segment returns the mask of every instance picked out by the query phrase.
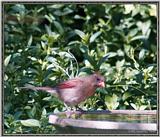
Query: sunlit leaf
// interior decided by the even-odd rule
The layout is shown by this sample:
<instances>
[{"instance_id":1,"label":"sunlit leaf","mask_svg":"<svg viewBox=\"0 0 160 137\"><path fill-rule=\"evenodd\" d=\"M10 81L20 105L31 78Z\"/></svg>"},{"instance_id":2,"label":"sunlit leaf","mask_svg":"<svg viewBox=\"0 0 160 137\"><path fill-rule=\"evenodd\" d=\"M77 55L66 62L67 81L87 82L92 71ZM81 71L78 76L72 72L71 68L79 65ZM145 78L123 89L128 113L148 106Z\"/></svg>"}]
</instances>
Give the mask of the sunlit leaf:
<instances>
[{"instance_id":1,"label":"sunlit leaf","mask_svg":"<svg viewBox=\"0 0 160 137\"><path fill-rule=\"evenodd\" d=\"M144 49L142 49L139 54L139 59L142 60L145 58L145 54L146 50Z\"/></svg>"},{"instance_id":2,"label":"sunlit leaf","mask_svg":"<svg viewBox=\"0 0 160 137\"><path fill-rule=\"evenodd\" d=\"M119 61L116 62L116 69L119 71L121 71L123 66L125 62L124 58L123 60Z\"/></svg>"},{"instance_id":3,"label":"sunlit leaf","mask_svg":"<svg viewBox=\"0 0 160 137\"><path fill-rule=\"evenodd\" d=\"M47 59L47 61L55 63L56 61L57 63L57 59L53 57L50 57L50 55Z\"/></svg>"},{"instance_id":4,"label":"sunlit leaf","mask_svg":"<svg viewBox=\"0 0 160 137\"><path fill-rule=\"evenodd\" d=\"M26 120L20 120L20 121L23 126L32 127L41 127L40 122L38 120L34 119L28 119Z\"/></svg>"},{"instance_id":5,"label":"sunlit leaf","mask_svg":"<svg viewBox=\"0 0 160 137\"><path fill-rule=\"evenodd\" d=\"M73 56L67 52L60 52L59 55L61 56L65 56L65 57L73 59Z\"/></svg>"},{"instance_id":6,"label":"sunlit leaf","mask_svg":"<svg viewBox=\"0 0 160 137\"><path fill-rule=\"evenodd\" d=\"M81 37L83 40L85 36L85 33L77 29L76 28L75 33Z\"/></svg>"},{"instance_id":7,"label":"sunlit leaf","mask_svg":"<svg viewBox=\"0 0 160 137\"><path fill-rule=\"evenodd\" d=\"M95 40L101 33L99 30L98 32L94 33L90 38L90 43L94 42Z\"/></svg>"},{"instance_id":8,"label":"sunlit leaf","mask_svg":"<svg viewBox=\"0 0 160 137\"><path fill-rule=\"evenodd\" d=\"M140 40L146 40L147 38L147 37L143 35L139 35L134 37L129 41L133 42L131 41Z\"/></svg>"},{"instance_id":9,"label":"sunlit leaf","mask_svg":"<svg viewBox=\"0 0 160 137\"><path fill-rule=\"evenodd\" d=\"M147 107L147 105L144 105L140 106L139 110L145 110Z\"/></svg>"},{"instance_id":10,"label":"sunlit leaf","mask_svg":"<svg viewBox=\"0 0 160 137\"><path fill-rule=\"evenodd\" d=\"M132 94L128 92L125 92L122 97L123 100L125 100L132 96Z\"/></svg>"},{"instance_id":11,"label":"sunlit leaf","mask_svg":"<svg viewBox=\"0 0 160 137\"><path fill-rule=\"evenodd\" d=\"M42 112L42 117L46 117L47 113L46 109L44 108Z\"/></svg>"},{"instance_id":12,"label":"sunlit leaf","mask_svg":"<svg viewBox=\"0 0 160 137\"><path fill-rule=\"evenodd\" d=\"M138 107L133 103L129 104L136 110L138 110Z\"/></svg>"},{"instance_id":13,"label":"sunlit leaf","mask_svg":"<svg viewBox=\"0 0 160 137\"><path fill-rule=\"evenodd\" d=\"M113 110L117 108L119 106L118 97L116 94L111 95L113 96L106 96L105 99L105 103L106 105L109 110Z\"/></svg>"},{"instance_id":14,"label":"sunlit leaf","mask_svg":"<svg viewBox=\"0 0 160 137\"><path fill-rule=\"evenodd\" d=\"M4 61L4 65L7 66L11 58L11 55L10 55L6 57Z\"/></svg>"}]
</instances>

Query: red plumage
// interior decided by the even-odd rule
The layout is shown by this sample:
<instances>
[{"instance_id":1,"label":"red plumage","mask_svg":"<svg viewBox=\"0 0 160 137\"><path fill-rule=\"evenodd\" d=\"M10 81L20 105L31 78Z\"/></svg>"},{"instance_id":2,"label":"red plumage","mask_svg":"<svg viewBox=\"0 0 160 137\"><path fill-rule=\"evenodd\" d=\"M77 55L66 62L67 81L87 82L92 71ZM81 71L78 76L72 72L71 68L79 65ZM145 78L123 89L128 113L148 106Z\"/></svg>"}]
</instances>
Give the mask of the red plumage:
<instances>
[{"instance_id":1,"label":"red plumage","mask_svg":"<svg viewBox=\"0 0 160 137\"><path fill-rule=\"evenodd\" d=\"M59 84L55 87L54 88L50 87L25 87L23 88L27 88L35 90L44 90L50 93L53 93L57 95L59 99L63 101L66 104L72 106L76 105L83 101L89 97L93 95L94 95L96 88L101 87L99 88L104 87L104 77L97 73L84 77L77 77L63 82Z\"/></svg>"},{"instance_id":2,"label":"red plumage","mask_svg":"<svg viewBox=\"0 0 160 137\"><path fill-rule=\"evenodd\" d=\"M71 88L76 87L77 83L83 83L83 81L75 79L71 79L71 80L66 81L57 85L57 88L65 89L66 88Z\"/></svg>"}]
</instances>

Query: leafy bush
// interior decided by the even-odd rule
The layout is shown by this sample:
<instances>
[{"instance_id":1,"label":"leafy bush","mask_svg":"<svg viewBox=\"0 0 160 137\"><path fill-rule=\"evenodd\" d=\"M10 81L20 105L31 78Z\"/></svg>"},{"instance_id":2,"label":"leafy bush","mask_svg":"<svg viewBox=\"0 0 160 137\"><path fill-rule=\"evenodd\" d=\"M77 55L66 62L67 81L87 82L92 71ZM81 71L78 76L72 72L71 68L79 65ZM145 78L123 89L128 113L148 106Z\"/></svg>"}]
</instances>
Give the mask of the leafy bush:
<instances>
[{"instance_id":1,"label":"leafy bush","mask_svg":"<svg viewBox=\"0 0 160 137\"><path fill-rule=\"evenodd\" d=\"M4 8L4 30L3 34L4 38L4 123L5 134L18 133L52 133L56 132L53 126L48 124L48 115L54 112L65 110L63 103L48 93L22 90L18 89L26 84L31 84L35 86L54 86L58 83L72 77L86 75L98 70L106 77L106 88L97 90L95 95L79 105L84 109L98 110L111 109L130 109L143 110L147 109L151 110L157 108L157 93L156 89L157 81L157 26L156 5L148 4L89 4L10 4L3 4Z\"/></svg>"}]
</instances>

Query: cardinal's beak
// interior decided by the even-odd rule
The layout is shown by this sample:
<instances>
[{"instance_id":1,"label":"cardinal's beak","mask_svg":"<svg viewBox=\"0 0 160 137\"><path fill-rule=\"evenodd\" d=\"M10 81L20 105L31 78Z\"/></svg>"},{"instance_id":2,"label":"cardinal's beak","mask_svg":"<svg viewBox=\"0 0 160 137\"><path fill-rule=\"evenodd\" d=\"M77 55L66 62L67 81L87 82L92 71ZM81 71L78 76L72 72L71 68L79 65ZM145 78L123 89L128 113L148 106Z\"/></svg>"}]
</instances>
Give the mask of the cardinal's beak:
<instances>
[{"instance_id":1,"label":"cardinal's beak","mask_svg":"<svg viewBox=\"0 0 160 137\"><path fill-rule=\"evenodd\" d=\"M105 87L105 85L104 81L102 81L98 83L98 86L101 87Z\"/></svg>"}]
</instances>

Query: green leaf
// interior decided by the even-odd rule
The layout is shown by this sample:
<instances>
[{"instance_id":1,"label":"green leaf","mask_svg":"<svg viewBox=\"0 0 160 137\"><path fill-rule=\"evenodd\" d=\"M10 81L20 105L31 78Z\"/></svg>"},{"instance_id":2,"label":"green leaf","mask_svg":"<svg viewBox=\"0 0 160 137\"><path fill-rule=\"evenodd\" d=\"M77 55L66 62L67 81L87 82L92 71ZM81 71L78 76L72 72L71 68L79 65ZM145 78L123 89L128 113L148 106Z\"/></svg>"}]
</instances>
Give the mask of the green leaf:
<instances>
[{"instance_id":1,"label":"green leaf","mask_svg":"<svg viewBox=\"0 0 160 137\"><path fill-rule=\"evenodd\" d=\"M120 56L124 56L124 51L120 49L118 50L117 51L117 55Z\"/></svg>"},{"instance_id":2,"label":"green leaf","mask_svg":"<svg viewBox=\"0 0 160 137\"><path fill-rule=\"evenodd\" d=\"M117 53L115 52L108 52L107 54L109 55L108 58L111 58L117 55ZM106 54L106 56L107 56L107 55Z\"/></svg>"},{"instance_id":3,"label":"green leaf","mask_svg":"<svg viewBox=\"0 0 160 137\"><path fill-rule=\"evenodd\" d=\"M42 112L41 118L42 117L46 117L47 113L46 109L44 108Z\"/></svg>"},{"instance_id":4,"label":"green leaf","mask_svg":"<svg viewBox=\"0 0 160 137\"><path fill-rule=\"evenodd\" d=\"M106 55L99 60L98 64L97 65L99 69L102 63L103 63L108 59L109 55L108 53L107 55Z\"/></svg>"},{"instance_id":5,"label":"green leaf","mask_svg":"<svg viewBox=\"0 0 160 137\"><path fill-rule=\"evenodd\" d=\"M63 7L63 4L54 4L52 5L48 5L47 8L50 9L59 9Z\"/></svg>"},{"instance_id":6,"label":"green leaf","mask_svg":"<svg viewBox=\"0 0 160 137\"><path fill-rule=\"evenodd\" d=\"M74 59L73 58L73 56L70 56L72 55L67 52L59 52L59 55L63 57L64 56L68 58Z\"/></svg>"},{"instance_id":7,"label":"green leaf","mask_svg":"<svg viewBox=\"0 0 160 137\"><path fill-rule=\"evenodd\" d=\"M27 57L33 61L37 61L38 60L34 57L29 56Z\"/></svg>"},{"instance_id":8,"label":"green leaf","mask_svg":"<svg viewBox=\"0 0 160 137\"><path fill-rule=\"evenodd\" d=\"M96 62L93 57L92 57L87 54L84 55L85 57L88 61L93 67L96 67Z\"/></svg>"},{"instance_id":9,"label":"green leaf","mask_svg":"<svg viewBox=\"0 0 160 137\"><path fill-rule=\"evenodd\" d=\"M81 37L83 40L85 36L85 33L77 29L76 28L75 33Z\"/></svg>"},{"instance_id":10,"label":"green leaf","mask_svg":"<svg viewBox=\"0 0 160 137\"><path fill-rule=\"evenodd\" d=\"M54 14L58 16L64 16L73 12L73 10L67 7L62 11L58 10L55 10Z\"/></svg>"},{"instance_id":11,"label":"green leaf","mask_svg":"<svg viewBox=\"0 0 160 137\"><path fill-rule=\"evenodd\" d=\"M45 25L45 29L46 29L48 35L52 35L52 33L51 28L47 25ZM45 33L44 35L46 35Z\"/></svg>"},{"instance_id":12,"label":"green leaf","mask_svg":"<svg viewBox=\"0 0 160 137\"><path fill-rule=\"evenodd\" d=\"M150 73L154 68L154 66L149 66L147 69L148 72Z\"/></svg>"},{"instance_id":13,"label":"green leaf","mask_svg":"<svg viewBox=\"0 0 160 137\"><path fill-rule=\"evenodd\" d=\"M59 22L55 21L53 21L53 22L55 26L59 32L60 34L64 34L64 30L62 26Z\"/></svg>"},{"instance_id":14,"label":"green leaf","mask_svg":"<svg viewBox=\"0 0 160 137\"><path fill-rule=\"evenodd\" d=\"M114 102L118 101L118 97L115 93L114 95L113 93L112 98Z\"/></svg>"},{"instance_id":15,"label":"green leaf","mask_svg":"<svg viewBox=\"0 0 160 137\"><path fill-rule=\"evenodd\" d=\"M135 9L135 8L133 4L126 4L124 5L125 11L124 12L125 14L129 14L131 11Z\"/></svg>"},{"instance_id":16,"label":"green leaf","mask_svg":"<svg viewBox=\"0 0 160 137\"><path fill-rule=\"evenodd\" d=\"M10 109L12 108L12 104L10 102L6 102L4 106L4 109L5 113L9 113Z\"/></svg>"},{"instance_id":17,"label":"green leaf","mask_svg":"<svg viewBox=\"0 0 160 137\"><path fill-rule=\"evenodd\" d=\"M145 110L147 107L147 105L141 105L139 109L140 110Z\"/></svg>"},{"instance_id":18,"label":"green leaf","mask_svg":"<svg viewBox=\"0 0 160 137\"><path fill-rule=\"evenodd\" d=\"M131 30L130 30L128 34L129 37L134 37L138 32L138 28L136 28Z\"/></svg>"},{"instance_id":19,"label":"green leaf","mask_svg":"<svg viewBox=\"0 0 160 137\"><path fill-rule=\"evenodd\" d=\"M136 62L134 62L134 65L137 70L139 68L139 64Z\"/></svg>"},{"instance_id":20,"label":"green leaf","mask_svg":"<svg viewBox=\"0 0 160 137\"><path fill-rule=\"evenodd\" d=\"M52 97L50 95L49 97L45 97L41 100L50 101L52 100Z\"/></svg>"},{"instance_id":21,"label":"green leaf","mask_svg":"<svg viewBox=\"0 0 160 137\"><path fill-rule=\"evenodd\" d=\"M36 113L36 107L34 105L31 111L31 116L34 117Z\"/></svg>"},{"instance_id":22,"label":"green leaf","mask_svg":"<svg viewBox=\"0 0 160 137\"><path fill-rule=\"evenodd\" d=\"M144 49L142 49L139 54L139 59L142 60L145 58L145 54L146 50Z\"/></svg>"},{"instance_id":23,"label":"green leaf","mask_svg":"<svg viewBox=\"0 0 160 137\"><path fill-rule=\"evenodd\" d=\"M105 104L106 104L108 109L110 110L114 110L115 109L119 106L118 97L116 94L111 95L113 96L106 96L105 99Z\"/></svg>"},{"instance_id":24,"label":"green leaf","mask_svg":"<svg viewBox=\"0 0 160 137\"><path fill-rule=\"evenodd\" d=\"M87 46L83 45L79 47L81 48L80 49L82 53L87 53L89 49L88 48Z\"/></svg>"},{"instance_id":25,"label":"green leaf","mask_svg":"<svg viewBox=\"0 0 160 137\"><path fill-rule=\"evenodd\" d=\"M42 41L41 40L41 45L44 50L46 50L46 44ZM44 35L42 38L43 40Z\"/></svg>"},{"instance_id":26,"label":"green leaf","mask_svg":"<svg viewBox=\"0 0 160 137\"><path fill-rule=\"evenodd\" d=\"M123 101L124 101L128 98L132 96L132 94L128 92L125 92L122 97Z\"/></svg>"},{"instance_id":27,"label":"green leaf","mask_svg":"<svg viewBox=\"0 0 160 137\"><path fill-rule=\"evenodd\" d=\"M131 42L137 40L146 40L147 38L147 37L143 35L139 35L134 37L129 41Z\"/></svg>"},{"instance_id":28,"label":"green leaf","mask_svg":"<svg viewBox=\"0 0 160 137\"><path fill-rule=\"evenodd\" d=\"M138 107L133 103L129 104L136 110L138 110Z\"/></svg>"},{"instance_id":29,"label":"green leaf","mask_svg":"<svg viewBox=\"0 0 160 137\"><path fill-rule=\"evenodd\" d=\"M82 42L76 41L72 41L68 43L68 46L73 45L80 44Z\"/></svg>"},{"instance_id":30,"label":"green leaf","mask_svg":"<svg viewBox=\"0 0 160 137\"><path fill-rule=\"evenodd\" d=\"M11 56L12 55L10 55L6 57L4 61L4 66L7 66L10 60Z\"/></svg>"},{"instance_id":31,"label":"green leaf","mask_svg":"<svg viewBox=\"0 0 160 137\"><path fill-rule=\"evenodd\" d=\"M150 32L151 21L149 20L143 23L142 24L142 34L146 36L147 36L147 33Z\"/></svg>"},{"instance_id":32,"label":"green leaf","mask_svg":"<svg viewBox=\"0 0 160 137\"><path fill-rule=\"evenodd\" d=\"M25 106L24 109L30 110L32 108L29 106Z\"/></svg>"},{"instance_id":33,"label":"green leaf","mask_svg":"<svg viewBox=\"0 0 160 137\"><path fill-rule=\"evenodd\" d=\"M119 61L116 62L116 69L119 71L121 71L123 66L125 62L124 58L123 60Z\"/></svg>"},{"instance_id":34,"label":"green leaf","mask_svg":"<svg viewBox=\"0 0 160 137\"><path fill-rule=\"evenodd\" d=\"M90 38L90 43L94 42L95 40L101 33L99 30L98 32L94 33Z\"/></svg>"},{"instance_id":35,"label":"green leaf","mask_svg":"<svg viewBox=\"0 0 160 137\"><path fill-rule=\"evenodd\" d=\"M45 34L41 36L41 40L46 41L48 40L48 36L49 35Z\"/></svg>"},{"instance_id":36,"label":"green leaf","mask_svg":"<svg viewBox=\"0 0 160 137\"><path fill-rule=\"evenodd\" d=\"M13 9L13 10L22 14L24 14L25 10L25 6L22 4L17 4L11 8Z\"/></svg>"},{"instance_id":37,"label":"green leaf","mask_svg":"<svg viewBox=\"0 0 160 137\"><path fill-rule=\"evenodd\" d=\"M31 46L32 42L32 38L33 40L32 36L33 35L31 35L28 41L27 47Z\"/></svg>"},{"instance_id":38,"label":"green leaf","mask_svg":"<svg viewBox=\"0 0 160 137\"><path fill-rule=\"evenodd\" d=\"M44 16L51 24L52 22L52 18L50 16L46 15Z\"/></svg>"},{"instance_id":39,"label":"green leaf","mask_svg":"<svg viewBox=\"0 0 160 137\"><path fill-rule=\"evenodd\" d=\"M23 126L32 127L41 127L40 122L38 120L34 119L28 119L26 120L20 120L20 121Z\"/></svg>"},{"instance_id":40,"label":"green leaf","mask_svg":"<svg viewBox=\"0 0 160 137\"><path fill-rule=\"evenodd\" d=\"M57 63L57 59L53 57L50 57L50 55L47 59L48 62Z\"/></svg>"}]
</instances>

